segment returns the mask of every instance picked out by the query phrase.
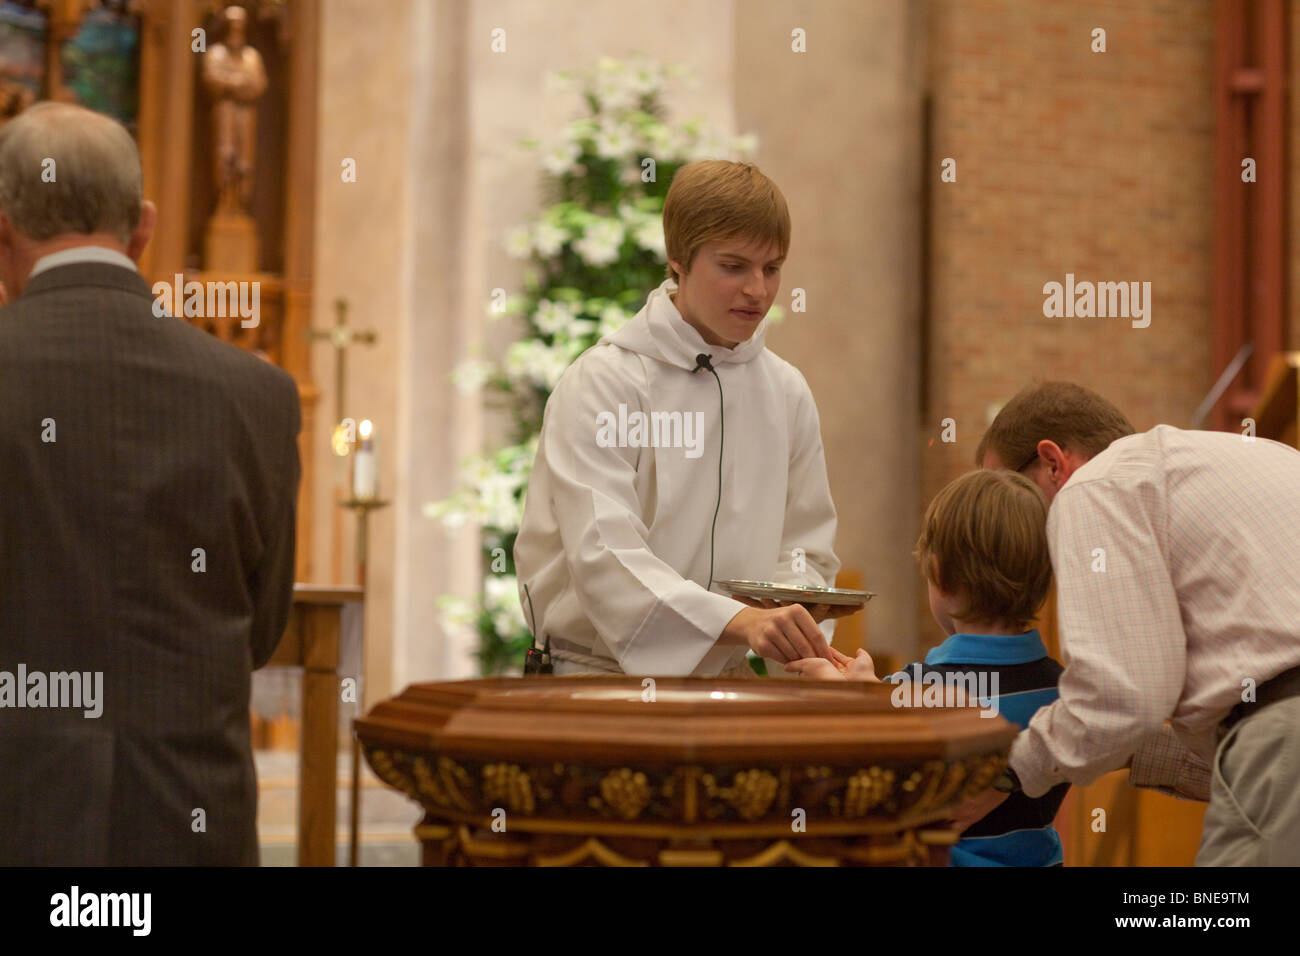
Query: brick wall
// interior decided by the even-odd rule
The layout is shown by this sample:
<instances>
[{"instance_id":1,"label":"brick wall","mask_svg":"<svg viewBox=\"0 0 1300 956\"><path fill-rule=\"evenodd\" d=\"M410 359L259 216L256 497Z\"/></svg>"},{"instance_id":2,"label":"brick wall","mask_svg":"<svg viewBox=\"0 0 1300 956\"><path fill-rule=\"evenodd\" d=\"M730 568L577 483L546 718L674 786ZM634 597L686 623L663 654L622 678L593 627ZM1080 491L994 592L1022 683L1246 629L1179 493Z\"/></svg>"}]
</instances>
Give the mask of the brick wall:
<instances>
[{"instance_id":1,"label":"brick wall","mask_svg":"<svg viewBox=\"0 0 1300 956\"><path fill-rule=\"evenodd\" d=\"M1023 0L934 0L927 33L930 88L928 342L922 433L922 507L945 483L968 469L992 408L1036 377L1074 380L1108 397L1143 431L1161 422L1185 427L1210 384L1210 306L1213 10L1210 0L1030 3ZM1078 280L1151 282L1151 326L1135 329L1126 318L1044 318L1044 282L1064 282L1068 272ZM921 594L922 645L942 639ZM957 182L940 183L940 160L956 159ZM943 418L956 420L956 443L939 441ZM1106 53L1091 53L1092 29L1106 29Z\"/></svg>"}]
</instances>

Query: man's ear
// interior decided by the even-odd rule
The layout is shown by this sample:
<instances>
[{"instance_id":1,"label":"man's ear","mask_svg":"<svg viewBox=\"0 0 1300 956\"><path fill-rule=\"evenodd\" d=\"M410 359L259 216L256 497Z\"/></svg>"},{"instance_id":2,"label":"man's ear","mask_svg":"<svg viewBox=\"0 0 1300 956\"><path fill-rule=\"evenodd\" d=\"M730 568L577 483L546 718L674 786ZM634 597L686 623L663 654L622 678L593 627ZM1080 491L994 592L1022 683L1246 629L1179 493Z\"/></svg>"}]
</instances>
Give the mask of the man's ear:
<instances>
[{"instance_id":1,"label":"man's ear","mask_svg":"<svg viewBox=\"0 0 1300 956\"><path fill-rule=\"evenodd\" d=\"M138 264L139 260L152 236L156 222L157 212L155 204L145 199L141 206L141 214L138 224L131 234L126 251L128 257Z\"/></svg>"},{"instance_id":2,"label":"man's ear","mask_svg":"<svg viewBox=\"0 0 1300 956\"><path fill-rule=\"evenodd\" d=\"M1054 442L1050 440L1041 440L1038 445L1039 457L1045 462L1059 489L1075 468L1064 450Z\"/></svg>"}]
</instances>

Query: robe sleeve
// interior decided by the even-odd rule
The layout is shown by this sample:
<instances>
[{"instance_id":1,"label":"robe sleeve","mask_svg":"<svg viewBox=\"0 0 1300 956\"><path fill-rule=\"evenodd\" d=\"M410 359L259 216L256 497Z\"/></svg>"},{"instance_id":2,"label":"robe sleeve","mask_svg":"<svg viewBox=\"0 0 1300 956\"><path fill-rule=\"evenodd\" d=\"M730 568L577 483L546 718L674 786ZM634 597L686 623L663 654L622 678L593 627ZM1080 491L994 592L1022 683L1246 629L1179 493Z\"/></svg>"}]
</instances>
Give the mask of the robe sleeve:
<instances>
[{"instance_id":1,"label":"robe sleeve","mask_svg":"<svg viewBox=\"0 0 1300 956\"><path fill-rule=\"evenodd\" d=\"M620 369L593 362L578 362L550 397L539 453L545 456L565 559L585 614L627 674L690 675L713 646L729 621L746 606L684 578L651 551L636 484L638 458L650 449L602 447L597 443L597 415L617 409L620 402L639 407L639 400Z\"/></svg>"}]
</instances>

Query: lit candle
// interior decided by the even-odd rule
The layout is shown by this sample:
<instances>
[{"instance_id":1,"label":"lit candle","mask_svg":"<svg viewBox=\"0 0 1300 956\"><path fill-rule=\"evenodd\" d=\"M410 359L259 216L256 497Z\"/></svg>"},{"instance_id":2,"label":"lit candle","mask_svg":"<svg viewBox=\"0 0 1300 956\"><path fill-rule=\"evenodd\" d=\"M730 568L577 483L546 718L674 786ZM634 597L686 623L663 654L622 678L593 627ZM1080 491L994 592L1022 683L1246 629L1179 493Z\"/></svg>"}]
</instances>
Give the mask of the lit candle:
<instances>
[{"instance_id":1,"label":"lit candle","mask_svg":"<svg viewBox=\"0 0 1300 956\"><path fill-rule=\"evenodd\" d=\"M354 457L353 480L353 496L358 500L371 500L377 497L377 453L374 446L373 427L371 420L363 420L359 425L360 441Z\"/></svg>"}]
</instances>

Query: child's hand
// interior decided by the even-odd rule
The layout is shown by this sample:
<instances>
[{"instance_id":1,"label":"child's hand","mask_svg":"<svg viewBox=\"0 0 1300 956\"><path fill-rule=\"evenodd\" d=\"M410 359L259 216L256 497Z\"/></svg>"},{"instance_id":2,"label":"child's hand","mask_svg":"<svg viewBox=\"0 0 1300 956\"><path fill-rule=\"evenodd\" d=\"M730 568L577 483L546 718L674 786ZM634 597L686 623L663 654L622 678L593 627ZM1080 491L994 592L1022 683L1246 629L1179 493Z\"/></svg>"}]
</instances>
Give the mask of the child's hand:
<instances>
[{"instance_id":1,"label":"child's hand","mask_svg":"<svg viewBox=\"0 0 1300 956\"><path fill-rule=\"evenodd\" d=\"M874 671L874 664L872 659L865 649L860 648L857 652L857 656L848 665L845 672L845 679L877 683L882 683Z\"/></svg>"},{"instance_id":2,"label":"child's hand","mask_svg":"<svg viewBox=\"0 0 1300 956\"><path fill-rule=\"evenodd\" d=\"M829 660L813 657L815 658L803 658L786 663L784 668L787 672L798 673L805 677L817 680L830 680L843 681L847 679L845 675L837 664ZM840 653L832 649L832 653Z\"/></svg>"}]
</instances>

